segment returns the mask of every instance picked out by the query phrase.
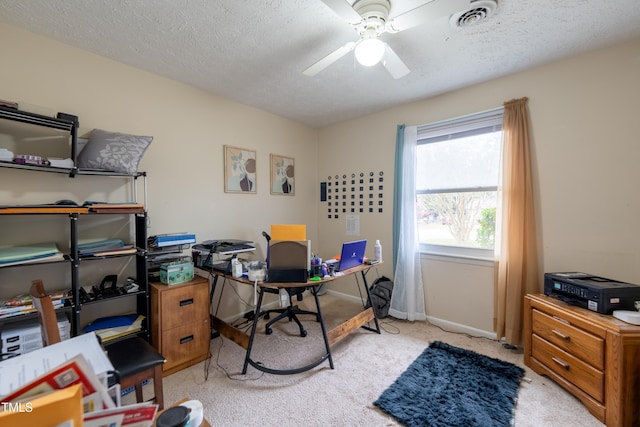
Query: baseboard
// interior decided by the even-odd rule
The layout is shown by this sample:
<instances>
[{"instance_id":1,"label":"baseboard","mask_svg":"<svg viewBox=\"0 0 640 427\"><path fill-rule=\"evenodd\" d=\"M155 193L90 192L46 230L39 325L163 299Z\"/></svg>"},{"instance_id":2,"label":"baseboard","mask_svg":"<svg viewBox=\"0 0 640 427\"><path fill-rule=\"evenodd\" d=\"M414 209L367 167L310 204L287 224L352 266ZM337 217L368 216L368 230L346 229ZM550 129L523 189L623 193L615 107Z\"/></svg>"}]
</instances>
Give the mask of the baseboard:
<instances>
[{"instance_id":1,"label":"baseboard","mask_svg":"<svg viewBox=\"0 0 640 427\"><path fill-rule=\"evenodd\" d=\"M493 340L497 339L495 333L474 328L461 324L437 318L431 316L427 316L427 321L432 324L441 328L448 332L461 333L476 337L481 337Z\"/></svg>"},{"instance_id":2,"label":"baseboard","mask_svg":"<svg viewBox=\"0 0 640 427\"><path fill-rule=\"evenodd\" d=\"M432 324L450 332L467 334L476 337L481 337L496 340L496 334L493 332L486 331L470 327L469 326L453 322L427 315L427 321ZM327 293L331 295L358 303L361 303L360 297L346 294L332 290L328 290Z\"/></svg>"}]
</instances>

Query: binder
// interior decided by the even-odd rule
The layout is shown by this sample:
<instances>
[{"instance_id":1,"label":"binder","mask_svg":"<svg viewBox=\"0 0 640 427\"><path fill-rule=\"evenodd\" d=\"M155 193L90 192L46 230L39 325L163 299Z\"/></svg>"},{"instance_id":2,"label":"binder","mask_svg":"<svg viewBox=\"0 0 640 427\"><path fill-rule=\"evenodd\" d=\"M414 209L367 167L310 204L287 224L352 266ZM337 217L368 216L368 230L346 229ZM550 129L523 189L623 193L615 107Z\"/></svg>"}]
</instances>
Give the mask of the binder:
<instances>
[{"instance_id":1,"label":"binder","mask_svg":"<svg viewBox=\"0 0 640 427\"><path fill-rule=\"evenodd\" d=\"M306 235L306 224L271 224L271 239L276 240L283 240L302 241L307 240Z\"/></svg>"},{"instance_id":2,"label":"binder","mask_svg":"<svg viewBox=\"0 0 640 427\"><path fill-rule=\"evenodd\" d=\"M187 233L175 233L171 234L164 234L160 235L152 236L148 239L149 246L154 247L162 247L196 243L196 238L195 234Z\"/></svg>"}]
</instances>

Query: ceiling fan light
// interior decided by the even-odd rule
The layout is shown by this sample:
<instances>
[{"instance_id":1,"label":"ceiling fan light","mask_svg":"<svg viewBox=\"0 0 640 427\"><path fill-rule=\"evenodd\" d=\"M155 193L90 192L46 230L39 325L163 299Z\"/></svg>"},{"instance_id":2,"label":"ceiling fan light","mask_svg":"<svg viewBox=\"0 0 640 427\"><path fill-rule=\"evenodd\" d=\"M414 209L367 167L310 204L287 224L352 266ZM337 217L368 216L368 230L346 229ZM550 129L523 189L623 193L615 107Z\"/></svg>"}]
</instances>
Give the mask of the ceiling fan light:
<instances>
[{"instance_id":1,"label":"ceiling fan light","mask_svg":"<svg viewBox=\"0 0 640 427\"><path fill-rule=\"evenodd\" d=\"M360 64L367 67L375 65L382 59L385 50L385 46L383 42L376 38L368 38L359 42L355 49L355 57Z\"/></svg>"}]
</instances>

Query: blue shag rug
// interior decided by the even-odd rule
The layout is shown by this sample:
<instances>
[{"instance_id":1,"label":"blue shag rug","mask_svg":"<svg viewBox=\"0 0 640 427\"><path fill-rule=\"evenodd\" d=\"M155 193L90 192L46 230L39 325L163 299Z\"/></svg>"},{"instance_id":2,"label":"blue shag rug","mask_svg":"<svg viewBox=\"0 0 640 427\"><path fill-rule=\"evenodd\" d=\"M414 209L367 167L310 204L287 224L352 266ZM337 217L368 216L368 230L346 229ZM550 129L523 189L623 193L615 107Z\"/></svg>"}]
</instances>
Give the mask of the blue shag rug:
<instances>
[{"instance_id":1,"label":"blue shag rug","mask_svg":"<svg viewBox=\"0 0 640 427\"><path fill-rule=\"evenodd\" d=\"M373 403L405 426L510 426L520 383L525 373L523 369L511 363L452 346L436 340L395 380L395 382Z\"/></svg>"}]
</instances>

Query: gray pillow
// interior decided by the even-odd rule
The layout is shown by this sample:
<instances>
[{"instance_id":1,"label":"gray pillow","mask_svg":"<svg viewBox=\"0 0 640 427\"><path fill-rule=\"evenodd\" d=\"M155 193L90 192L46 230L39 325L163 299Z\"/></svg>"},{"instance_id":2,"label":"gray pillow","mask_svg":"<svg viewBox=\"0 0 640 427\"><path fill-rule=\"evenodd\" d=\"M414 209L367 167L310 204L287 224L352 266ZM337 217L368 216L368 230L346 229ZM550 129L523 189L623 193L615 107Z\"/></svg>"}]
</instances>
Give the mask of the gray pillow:
<instances>
[{"instance_id":1,"label":"gray pillow","mask_svg":"<svg viewBox=\"0 0 640 427\"><path fill-rule=\"evenodd\" d=\"M138 165L145 151L153 140L152 136L140 136L107 131L99 129L94 129L91 134L87 143L78 156L77 161L77 167L81 169L94 169L110 171L132 175L136 174L138 169Z\"/></svg>"}]
</instances>

